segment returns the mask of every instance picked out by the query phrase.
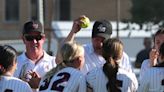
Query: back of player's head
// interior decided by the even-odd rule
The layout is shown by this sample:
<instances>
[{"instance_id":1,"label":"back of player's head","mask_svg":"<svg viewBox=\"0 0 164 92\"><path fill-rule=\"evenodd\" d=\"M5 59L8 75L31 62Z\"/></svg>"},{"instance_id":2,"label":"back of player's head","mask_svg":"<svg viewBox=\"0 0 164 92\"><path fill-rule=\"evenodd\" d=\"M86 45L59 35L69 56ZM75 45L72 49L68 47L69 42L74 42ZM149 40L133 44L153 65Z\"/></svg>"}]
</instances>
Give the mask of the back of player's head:
<instances>
[{"instance_id":1,"label":"back of player's head","mask_svg":"<svg viewBox=\"0 0 164 92\"><path fill-rule=\"evenodd\" d=\"M80 45L74 42L65 42L67 43L63 44L60 51L61 55L62 58L64 63L67 64L67 63L71 63L77 58L82 55L83 55L84 51L83 47Z\"/></svg>"},{"instance_id":2,"label":"back of player's head","mask_svg":"<svg viewBox=\"0 0 164 92\"><path fill-rule=\"evenodd\" d=\"M63 61L59 64L58 63L57 67L54 68L46 74L45 78L49 78L56 73L62 69L71 65L73 65L74 60L78 57L82 55L84 55L84 49L81 45L74 42L67 42L63 44L60 49L60 54Z\"/></svg>"},{"instance_id":3,"label":"back of player's head","mask_svg":"<svg viewBox=\"0 0 164 92\"><path fill-rule=\"evenodd\" d=\"M123 51L123 44L120 40L115 38L110 38L112 39L109 39L105 41L104 40L103 46L103 50L102 48L103 52L103 56L107 61L109 58L113 58L115 61L120 59L122 57Z\"/></svg>"},{"instance_id":4,"label":"back of player's head","mask_svg":"<svg viewBox=\"0 0 164 92\"><path fill-rule=\"evenodd\" d=\"M103 71L106 76L108 79L108 81L106 85L108 90L111 92L119 92L120 89L118 89L119 82L116 77L117 77L118 68L118 64L117 61L120 60L123 54L123 46L122 42L118 39L112 38L114 39L109 39L105 41L104 40L103 47L103 54L102 54L106 61L106 62L103 67Z\"/></svg>"},{"instance_id":5,"label":"back of player's head","mask_svg":"<svg viewBox=\"0 0 164 92\"><path fill-rule=\"evenodd\" d=\"M3 45L5 46L0 45L0 75L1 75L10 70L15 62L16 62L16 58L17 54L16 50L12 47L8 45Z\"/></svg>"}]
</instances>

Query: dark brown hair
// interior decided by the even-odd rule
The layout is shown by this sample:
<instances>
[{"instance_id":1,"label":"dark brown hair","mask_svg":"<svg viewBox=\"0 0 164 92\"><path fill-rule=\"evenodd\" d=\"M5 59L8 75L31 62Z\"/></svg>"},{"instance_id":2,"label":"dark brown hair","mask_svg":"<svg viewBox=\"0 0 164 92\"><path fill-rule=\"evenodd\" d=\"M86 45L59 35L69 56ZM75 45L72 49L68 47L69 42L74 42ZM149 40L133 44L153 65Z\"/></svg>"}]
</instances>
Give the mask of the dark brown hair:
<instances>
[{"instance_id":1,"label":"dark brown hair","mask_svg":"<svg viewBox=\"0 0 164 92\"><path fill-rule=\"evenodd\" d=\"M16 62L17 51L12 47L8 45L3 45L5 46L0 45L0 75L2 75L11 69L14 63L15 62Z\"/></svg>"},{"instance_id":2,"label":"dark brown hair","mask_svg":"<svg viewBox=\"0 0 164 92\"><path fill-rule=\"evenodd\" d=\"M164 43L162 43L160 47L159 52L160 56L163 61L162 61L156 66L159 67L164 67Z\"/></svg>"}]
</instances>

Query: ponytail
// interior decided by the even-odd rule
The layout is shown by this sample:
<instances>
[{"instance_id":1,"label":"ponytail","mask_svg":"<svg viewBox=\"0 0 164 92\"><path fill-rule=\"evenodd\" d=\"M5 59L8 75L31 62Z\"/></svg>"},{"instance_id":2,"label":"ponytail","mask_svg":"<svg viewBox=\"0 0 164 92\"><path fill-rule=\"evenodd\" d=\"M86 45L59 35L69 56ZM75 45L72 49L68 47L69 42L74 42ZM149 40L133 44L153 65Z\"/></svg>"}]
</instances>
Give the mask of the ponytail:
<instances>
[{"instance_id":1,"label":"ponytail","mask_svg":"<svg viewBox=\"0 0 164 92\"><path fill-rule=\"evenodd\" d=\"M120 59L121 59L123 52L123 46L122 42L118 39L109 39L105 41L104 40L103 47L102 52L103 52L102 54L104 58L106 61L106 62L103 67L103 71L105 75L108 79L108 81L106 85L108 92L121 92L121 90L119 88L119 81L117 79L117 75L118 69L119 67L117 62L116 61Z\"/></svg>"},{"instance_id":2,"label":"ponytail","mask_svg":"<svg viewBox=\"0 0 164 92\"><path fill-rule=\"evenodd\" d=\"M106 75L108 79L108 83L106 85L108 91L111 92L120 92L120 89L118 88L117 75L118 69L118 65L112 58L108 58L110 59L104 64L103 69L104 74Z\"/></svg>"}]
</instances>

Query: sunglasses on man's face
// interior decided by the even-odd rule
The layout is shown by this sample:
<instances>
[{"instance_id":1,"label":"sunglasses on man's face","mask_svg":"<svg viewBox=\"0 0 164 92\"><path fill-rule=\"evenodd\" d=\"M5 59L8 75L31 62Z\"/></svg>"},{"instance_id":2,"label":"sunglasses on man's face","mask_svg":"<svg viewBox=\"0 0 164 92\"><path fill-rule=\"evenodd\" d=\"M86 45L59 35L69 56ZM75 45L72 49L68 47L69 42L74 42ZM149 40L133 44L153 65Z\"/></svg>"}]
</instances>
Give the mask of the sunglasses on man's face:
<instances>
[{"instance_id":1,"label":"sunglasses on man's face","mask_svg":"<svg viewBox=\"0 0 164 92\"><path fill-rule=\"evenodd\" d=\"M37 41L41 40L43 37L42 35L34 35L36 36L30 35L26 35L24 36L27 41L33 41L35 39Z\"/></svg>"}]
</instances>

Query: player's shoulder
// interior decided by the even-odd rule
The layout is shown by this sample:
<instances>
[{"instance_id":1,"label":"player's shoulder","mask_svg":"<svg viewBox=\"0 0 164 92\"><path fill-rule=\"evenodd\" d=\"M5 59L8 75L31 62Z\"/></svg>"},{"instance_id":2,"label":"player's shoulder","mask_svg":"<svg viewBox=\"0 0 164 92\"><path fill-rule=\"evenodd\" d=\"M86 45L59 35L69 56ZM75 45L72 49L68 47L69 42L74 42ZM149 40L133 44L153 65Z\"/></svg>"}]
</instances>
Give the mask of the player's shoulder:
<instances>
[{"instance_id":1,"label":"player's shoulder","mask_svg":"<svg viewBox=\"0 0 164 92\"><path fill-rule=\"evenodd\" d=\"M1 76L2 82L4 82L4 89L5 87L10 88L16 90L18 91L16 92L32 92L32 90L27 82L25 82L17 78L10 76ZM15 92L15 91L14 90L14 92Z\"/></svg>"},{"instance_id":2,"label":"player's shoulder","mask_svg":"<svg viewBox=\"0 0 164 92\"><path fill-rule=\"evenodd\" d=\"M97 68L99 67L97 67L93 69L86 74L86 78L87 80L91 80L96 79L97 76L102 76L103 74L103 69L102 68L104 67Z\"/></svg>"},{"instance_id":3,"label":"player's shoulder","mask_svg":"<svg viewBox=\"0 0 164 92\"><path fill-rule=\"evenodd\" d=\"M150 66L150 59L146 59L142 62L141 67L141 68L144 67L146 67Z\"/></svg>"},{"instance_id":4,"label":"player's shoulder","mask_svg":"<svg viewBox=\"0 0 164 92\"><path fill-rule=\"evenodd\" d=\"M72 75L83 76L85 75L79 70L71 67L66 67L68 68L65 68L59 71L59 73L64 72L66 72Z\"/></svg>"},{"instance_id":5,"label":"player's shoulder","mask_svg":"<svg viewBox=\"0 0 164 92\"><path fill-rule=\"evenodd\" d=\"M119 77L119 75L123 76L122 75L127 77L128 78L132 80L132 79L136 78L136 77L135 73L127 71L127 70L120 68L119 69L117 74Z\"/></svg>"},{"instance_id":6,"label":"player's shoulder","mask_svg":"<svg viewBox=\"0 0 164 92\"><path fill-rule=\"evenodd\" d=\"M156 73L157 74L163 72L163 76L164 74L163 70L164 72L164 68L162 67L151 67L150 69L145 72L145 74L150 75Z\"/></svg>"},{"instance_id":7,"label":"player's shoulder","mask_svg":"<svg viewBox=\"0 0 164 92\"><path fill-rule=\"evenodd\" d=\"M148 64L150 61L150 59L145 59L142 64Z\"/></svg>"},{"instance_id":8,"label":"player's shoulder","mask_svg":"<svg viewBox=\"0 0 164 92\"><path fill-rule=\"evenodd\" d=\"M92 70L87 73L87 75L94 75L92 74L96 75L97 73L102 71L102 67L95 67L97 68L93 68Z\"/></svg>"},{"instance_id":9,"label":"player's shoulder","mask_svg":"<svg viewBox=\"0 0 164 92\"><path fill-rule=\"evenodd\" d=\"M16 81L23 84L25 84L27 83L22 80L18 78L14 77L10 77L10 80Z\"/></svg>"},{"instance_id":10,"label":"player's shoulder","mask_svg":"<svg viewBox=\"0 0 164 92\"><path fill-rule=\"evenodd\" d=\"M124 74L129 75L127 74L132 74L132 72L128 72L128 71L122 68L119 68L118 71L117 75L118 74Z\"/></svg>"},{"instance_id":11,"label":"player's shoulder","mask_svg":"<svg viewBox=\"0 0 164 92\"><path fill-rule=\"evenodd\" d=\"M27 85L27 82L25 82L22 80L18 78L14 77L7 76L3 76L4 79L8 81L7 82L15 83L17 85Z\"/></svg>"},{"instance_id":12,"label":"player's shoulder","mask_svg":"<svg viewBox=\"0 0 164 92\"><path fill-rule=\"evenodd\" d=\"M55 74L54 79L59 75L61 75L69 77L70 81L76 81L78 83L81 81L85 81L86 79L85 80L85 76L80 70L70 67L66 67L68 68L65 68L61 70Z\"/></svg>"}]
</instances>

